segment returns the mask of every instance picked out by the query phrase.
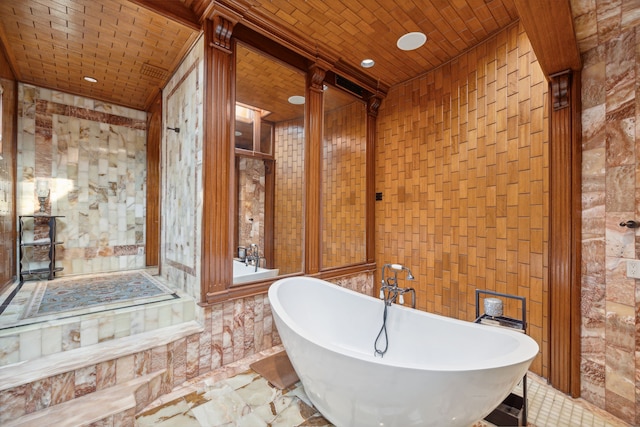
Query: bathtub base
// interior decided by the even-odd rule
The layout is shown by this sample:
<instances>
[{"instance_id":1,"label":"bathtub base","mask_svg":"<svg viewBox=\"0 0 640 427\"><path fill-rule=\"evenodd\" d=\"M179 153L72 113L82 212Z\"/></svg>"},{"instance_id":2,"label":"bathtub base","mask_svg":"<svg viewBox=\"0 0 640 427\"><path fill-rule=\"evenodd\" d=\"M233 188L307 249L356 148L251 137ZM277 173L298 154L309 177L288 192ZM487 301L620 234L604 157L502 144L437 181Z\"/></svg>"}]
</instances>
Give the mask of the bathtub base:
<instances>
[{"instance_id":1,"label":"bathtub base","mask_svg":"<svg viewBox=\"0 0 640 427\"><path fill-rule=\"evenodd\" d=\"M486 417L485 420L497 426L516 426L518 427L525 426L526 414L525 416L526 407L524 399L521 396L511 393L493 412Z\"/></svg>"}]
</instances>

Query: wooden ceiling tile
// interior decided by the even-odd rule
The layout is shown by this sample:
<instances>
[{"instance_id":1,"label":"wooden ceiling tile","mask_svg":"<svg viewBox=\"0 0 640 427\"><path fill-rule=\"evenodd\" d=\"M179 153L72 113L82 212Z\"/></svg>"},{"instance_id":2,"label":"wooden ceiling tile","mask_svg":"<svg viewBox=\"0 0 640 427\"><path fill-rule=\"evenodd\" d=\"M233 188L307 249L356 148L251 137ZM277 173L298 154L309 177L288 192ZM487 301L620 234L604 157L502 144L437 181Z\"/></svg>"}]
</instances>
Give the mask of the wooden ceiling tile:
<instances>
[{"instance_id":1,"label":"wooden ceiling tile","mask_svg":"<svg viewBox=\"0 0 640 427\"><path fill-rule=\"evenodd\" d=\"M213 9L222 8L238 16L242 25L261 34L273 33L278 41L308 60L331 64L335 73L354 75L359 83L373 91L382 88L383 93L391 86L414 78L448 62L519 19L516 3L532 17L540 16L549 22L552 9L541 11L537 0L218 0L13 0L1 0L0 5L0 39L5 46L10 63L21 81L82 95L89 93L98 99L119 103L133 108L144 109L150 105L158 90L163 87L199 34L201 17L211 15ZM427 35L427 43L414 51L402 51L395 46L399 37L415 30ZM377 62L373 68L363 69L359 63L367 57ZM83 75L92 75L100 80L91 86L82 80ZM548 4L565 3L569 0L539 0Z\"/></svg>"}]
</instances>

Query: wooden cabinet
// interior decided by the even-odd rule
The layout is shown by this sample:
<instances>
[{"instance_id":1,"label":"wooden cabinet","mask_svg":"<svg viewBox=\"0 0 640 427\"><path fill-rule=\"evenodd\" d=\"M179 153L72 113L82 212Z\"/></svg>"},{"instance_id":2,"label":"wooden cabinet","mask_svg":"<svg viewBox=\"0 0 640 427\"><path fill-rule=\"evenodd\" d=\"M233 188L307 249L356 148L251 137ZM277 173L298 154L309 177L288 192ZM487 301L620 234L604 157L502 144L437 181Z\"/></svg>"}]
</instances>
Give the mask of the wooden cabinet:
<instances>
[{"instance_id":1,"label":"wooden cabinet","mask_svg":"<svg viewBox=\"0 0 640 427\"><path fill-rule=\"evenodd\" d=\"M48 280L54 279L55 273L63 270L63 267L56 267L56 246L64 242L56 240L57 219L63 216L35 215L24 215L19 217L19 257L20 269L19 274L20 282L26 280L37 279L46 276Z\"/></svg>"}]
</instances>

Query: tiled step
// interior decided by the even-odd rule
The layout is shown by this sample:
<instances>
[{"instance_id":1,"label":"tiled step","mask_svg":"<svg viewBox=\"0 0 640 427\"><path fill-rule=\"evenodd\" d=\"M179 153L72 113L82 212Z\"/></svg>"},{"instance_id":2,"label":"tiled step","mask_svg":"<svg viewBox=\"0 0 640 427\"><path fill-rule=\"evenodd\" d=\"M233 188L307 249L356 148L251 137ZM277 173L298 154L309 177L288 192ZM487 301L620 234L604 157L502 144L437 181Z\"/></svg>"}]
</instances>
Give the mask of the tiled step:
<instances>
[{"instance_id":1,"label":"tiled step","mask_svg":"<svg viewBox=\"0 0 640 427\"><path fill-rule=\"evenodd\" d=\"M70 351L108 341L135 335L194 320L196 305L194 299L177 292L178 297L162 301L152 302L100 311L91 311L71 317L48 320L37 323L0 328L0 367L32 360L62 352Z\"/></svg>"},{"instance_id":2,"label":"tiled step","mask_svg":"<svg viewBox=\"0 0 640 427\"><path fill-rule=\"evenodd\" d=\"M198 353L190 351L192 343L197 342L204 329L196 320L190 321L63 352L56 353L31 360L0 367L0 426L10 422L21 422L14 425L53 425L60 426L89 424L74 424L77 418L74 414L95 409L95 416L104 415L102 419L111 417L105 425L133 425L123 421L115 423L110 420L133 419L135 412L164 393L170 392L172 388L187 380L189 366L197 366ZM68 408L67 416L74 415L69 424L53 422L43 414L62 417ZM127 396L136 390L136 402Z\"/></svg>"},{"instance_id":3,"label":"tiled step","mask_svg":"<svg viewBox=\"0 0 640 427\"><path fill-rule=\"evenodd\" d=\"M164 345L203 331L203 327L197 321L190 321L175 325L113 340L106 341L101 343L64 352L60 352L28 361L6 366L0 368L0 392L47 378L78 370L90 365L95 365L113 360L117 360L123 357Z\"/></svg>"},{"instance_id":4,"label":"tiled step","mask_svg":"<svg viewBox=\"0 0 640 427\"><path fill-rule=\"evenodd\" d=\"M39 427L46 426L67 427L86 426L97 423L122 427L127 426L133 427L135 423L135 413L157 397L157 392L160 388L158 384L164 370L133 379L106 389L16 418L3 423L3 427Z\"/></svg>"}]
</instances>

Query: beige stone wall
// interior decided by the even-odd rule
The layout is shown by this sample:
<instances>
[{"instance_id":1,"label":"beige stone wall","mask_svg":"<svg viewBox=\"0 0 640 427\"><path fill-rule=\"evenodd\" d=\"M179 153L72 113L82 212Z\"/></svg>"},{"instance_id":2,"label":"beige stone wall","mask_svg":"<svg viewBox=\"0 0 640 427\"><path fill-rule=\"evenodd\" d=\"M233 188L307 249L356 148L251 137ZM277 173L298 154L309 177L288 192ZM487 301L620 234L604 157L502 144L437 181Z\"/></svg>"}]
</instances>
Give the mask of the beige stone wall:
<instances>
[{"instance_id":1,"label":"beige stone wall","mask_svg":"<svg viewBox=\"0 0 640 427\"><path fill-rule=\"evenodd\" d=\"M144 267L146 183L146 113L83 97L21 83L18 93L17 215L32 215L40 209L35 190L36 181L42 180L48 183L50 191L45 213L65 217L58 220L57 240L64 242L57 250L57 266L65 268L59 275L96 273Z\"/></svg>"},{"instance_id":2,"label":"beige stone wall","mask_svg":"<svg viewBox=\"0 0 640 427\"><path fill-rule=\"evenodd\" d=\"M582 397L633 425L640 425L640 281L626 277L626 261L640 258L640 235L637 230L620 227L619 222L640 219L640 196L638 136L640 132L640 5L636 2L626 1L595 2L575 0L572 4L584 67L582 74L583 191L582 296L582 347L581 370Z\"/></svg>"}]
</instances>

